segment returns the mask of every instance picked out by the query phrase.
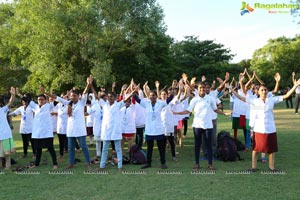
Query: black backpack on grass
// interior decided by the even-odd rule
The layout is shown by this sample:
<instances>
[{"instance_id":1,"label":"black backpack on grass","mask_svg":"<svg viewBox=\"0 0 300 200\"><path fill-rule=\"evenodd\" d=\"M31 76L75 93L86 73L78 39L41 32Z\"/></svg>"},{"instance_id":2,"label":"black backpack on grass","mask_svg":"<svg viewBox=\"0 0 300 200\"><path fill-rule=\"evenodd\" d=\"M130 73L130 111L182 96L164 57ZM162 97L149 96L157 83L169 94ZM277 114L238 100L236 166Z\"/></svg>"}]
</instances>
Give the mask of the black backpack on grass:
<instances>
[{"instance_id":1,"label":"black backpack on grass","mask_svg":"<svg viewBox=\"0 0 300 200\"><path fill-rule=\"evenodd\" d=\"M228 161L232 161L241 160L236 144L233 138L231 138L229 132L223 131L222 131L218 134L217 139L218 143L217 154L217 155L219 159L225 162Z\"/></svg>"},{"instance_id":2,"label":"black backpack on grass","mask_svg":"<svg viewBox=\"0 0 300 200\"><path fill-rule=\"evenodd\" d=\"M141 148L136 145L134 145L130 148L129 153L130 159L129 157L130 163L135 164L145 164L147 161L146 156L146 152L141 149Z\"/></svg>"}]
</instances>

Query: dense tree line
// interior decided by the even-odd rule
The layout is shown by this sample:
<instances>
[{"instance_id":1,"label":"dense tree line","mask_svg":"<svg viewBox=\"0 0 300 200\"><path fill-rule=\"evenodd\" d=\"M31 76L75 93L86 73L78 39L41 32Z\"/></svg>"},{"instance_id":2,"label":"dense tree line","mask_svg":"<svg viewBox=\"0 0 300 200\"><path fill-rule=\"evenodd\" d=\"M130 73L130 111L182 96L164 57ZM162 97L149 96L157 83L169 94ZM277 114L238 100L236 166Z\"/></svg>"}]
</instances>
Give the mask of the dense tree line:
<instances>
[{"instance_id":1,"label":"dense tree line","mask_svg":"<svg viewBox=\"0 0 300 200\"><path fill-rule=\"evenodd\" d=\"M237 75L245 67L250 68L250 62L246 61L236 64L229 63L233 56L228 48L211 40L207 40L189 35L183 41L176 41L165 33L167 28L163 20L163 10L155 0L123 0L119 1L103 0L68 1L52 0L13 0L15 1L0 4L0 93L6 92L11 85L18 86L24 91L37 93L40 85L44 85L48 91L59 92L69 89L75 85L83 89L85 77L92 73L95 78L97 86L109 86L113 81L117 81L117 87L121 87L124 82L130 82L131 78L143 83L148 80L151 87L155 80L159 79L162 85L169 85L174 78L180 78L183 71L190 76L195 76L199 79L203 74L210 81L228 71ZM278 68L287 66L296 68L296 55L292 56L297 50L291 51L287 45L296 45L297 38L292 39L283 38L272 40L272 46L275 41L280 49L282 43L286 44L285 49L280 51L280 55L289 54L289 60L279 58L277 54L270 61L267 52L274 47L260 49L256 52L251 62L251 69L257 70L259 75L268 80ZM268 67L267 73L262 69ZM282 70L279 72L291 72Z\"/></svg>"}]
</instances>

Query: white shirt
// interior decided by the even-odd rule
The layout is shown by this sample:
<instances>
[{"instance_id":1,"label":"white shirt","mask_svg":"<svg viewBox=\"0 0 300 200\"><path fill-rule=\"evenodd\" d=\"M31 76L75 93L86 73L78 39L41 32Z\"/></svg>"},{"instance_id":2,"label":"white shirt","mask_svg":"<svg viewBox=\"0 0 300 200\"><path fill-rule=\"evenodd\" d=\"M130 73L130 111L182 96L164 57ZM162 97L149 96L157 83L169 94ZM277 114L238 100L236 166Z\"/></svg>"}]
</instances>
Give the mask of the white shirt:
<instances>
[{"instance_id":1,"label":"white shirt","mask_svg":"<svg viewBox=\"0 0 300 200\"><path fill-rule=\"evenodd\" d=\"M297 94L300 94L300 86L297 86L295 90L296 95Z\"/></svg>"},{"instance_id":2,"label":"white shirt","mask_svg":"<svg viewBox=\"0 0 300 200\"><path fill-rule=\"evenodd\" d=\"M57 132L58 134L62 134L66 135L67 131L68 114L67 112L68 110L68 106L65 105L61 103L58 103L57 106L57 113L58 111L57 120Z\"/></svg>"},{"instance_id":3,"label":"white shirt","mask_svg":"<svg viewBox=\"0 0 300 200\"><path fill-rule=\"evenodd\" d=\"M164 134L164 130L161 118L161 112L163 108L163 107L167 106L167 105L166 101L161 101L157 100L153 107L149 99L141 99L140 105L144 107L146 110L146 119L145 130L145 134L151 136L161 135Z\"/></svg>"},{"instance_id":4,"label":"white shirt","mask_svg":"<svg viewBox=\"0 0 300 200\"><path fill-rule=\"evenodd\" d=\"M232 97L234 101L233 108L232 116L235 117L240 117L240 115L246 115L247 112L246 103L242 101L237 97L233 94ZM238 90L238 94L243 97L245 97L244 93L240 90Z\"/></svg>"},{"instance_id":5,"label":"white shirt","mask_svg":"<svg viewBox=\"0 0 300 200\"><path fill-rule=\"evenodd\" d=\"M32 133L32 138L38 139L49 138L53 138L53 126L50 111L51 113L51 109L52 105L48 103L47 103L40 107L39 105L32 101L31 101L29 105L31 107L35 114L34 115Z\"/></svg>"},{"instance_id":6,"label":"white shirt","mask_svg":"<svg viewBox=\"0 0 300 200\"><path fill-rule=\"evenodd\" d=\"M0 107L0 128L1 126L0 131L0 140L4 140L10 138L12 138L12 132L9 125L7 118L7 114L9 110L8 106L2 106L4 107Z\"/></svg>"},{"instance_id":7,"label":"white shirt","mask_svg":"<svg viewBox=\"0 0 300 200\"><path fill-rule=\"evenodd\" d=\"M221 100L217 97L219 92L216 90L214 90L210 92L209 95L214 102L215 102L216 106L221 103ZM217 119L217 114L218 113L214 112L214 110L211 110L212 119L214 120Z\"/></svg>"},{"instance_id":8,"label":"white shirt","mask_svg":"<svg viewBox=\"0 0 300 200\"><path fill-rule=\"evenodd\" d=\"M246 102L250 104L251 104L251 109L253 109L252 115L251 118L253 119L253 123L250 124L255 126L253 128L254 131L259 133L268 134L276 132L276 128L275 124L273 111L274 105L275 104L280 102L283 101L283 96L275 96L277 97L272 97L266 98L265 102L260 98L246 98Z\"/></svg>"},{"instance_id":9,"label":"white shirt","mask_svg":"<svg viewBox=\"0 0 300 200\"><path fill-rule=\"evenodd\" d=\"M141 104L135 103L135 122L136 128L138 128L145 127L146 119L146 112L145 108L140 105Z\"/></svg>"},{"instance_id":10,"label":"white shirt","mask_svg":"<svg viewBox=\"0 0 300 200\"><path fill-rule=\"evenodd\" d=\"M217 108L216 104L209 95L205 95L204 97L199 97L201 96L192 99L189 106L188 111L192 112L194 109L194 118L193 122L192 127L197 128L208 129L213 128L212 120L211 109L214 110L218 109Z\"/></svg>"},{"instance_id":11,"label":"white shirt","mask_svg":"<svg viewBox=\"0 0 300 200\"><path fill-rule=\"evenodd\" d=\"M122 123L122 133L136 133L135 118L135 105L132 105L132 103L129 107L125 107L125 106L121 108L120 112Z\"/></svg>"},{"instance_id":12,"label":"white shirt","mask_svg":"<svg viewBox=\"0 0 300 200\"><path fill-rule=\"evenodd\" d=\"M173 107L177 102L177 98L175 96L170 103L162 109L161 116L162 121L164 129L164 134L167 135L169 134L167 133L174 133L174 125L177 125L178 123L177 119L173 113L171 111Z\"/></svg>"},{"instance_id":13,"label":"white shirt","mask_svg":"<svg viewBox=\"0 0 300 200\"><path fill-rule=\"evenodd\" d=\"M91 115L90 113L87 117L86 115L86 126L89 127L93 127L94 115L92 112ZM90 110L92 106L90 105L86 105L87 114L88 112L89 114L89 110Z\"/></svg>"},{"instance_id":14,"label":"white shirt","mask_svg":"<svg viewBox=\"0 0 300 200\"><path fill-rule=\"evenodd\" d=\"M68 116L67 127L67 137L78 137L85 136L87 135L85 123L84 109L87 99L87 94L84 94L80 100L75 104L73 102L72 107L72 115L70 116ZM70 101L64 99L58 96L56 100L62 103L66 106L68 106L70 102Z\"/></svg>"},{"instance_id":15,"label":"white shirt","mask_svg":"<svg viewBox=\"0 0 300 200\"><path fill-rule=\"evenodd\" d=\"M121 117L120 113L120 109L124 106L124 102L123 101L117 102L115 100L114 104L110 105L108 101L106 103L104 100L100 99L99 103L100 105L103 109L103 117L101 133L101 140L107 141L114 140L121 140L122 138Z\"/></svg>"},{"instance_id":16,"label":"white shirt","mask_svg":"<svg viewBox=\"0 0 300 200\"><path fill-rule=\"evenodd\" d=\"M103 118L103 111L101 107L97 101L88 111L88 114L92 114L94 115L93 120L93 133L94 137L100 138L101 134L101 130Z\"/></svg>"},{"instance_id":17,"label":"white shirt","mask_svg":"<svg viewBox=\"0 0 300 200\"><path fill-rule=\"evenodd\" d=\"M52 122L53 126L53 132L57 132L57 115L51 115ZM51 113L54 112L52 113L57 113L57 106L58 105L54 106L53 102L49 104L53 104L53 106L51 108Z\"/></svg>"},{"instance_id":18,"label":"white shirt","mask_svg":"<svg viewBox=\"0 0 300 200\"><path fill-rule=\"evenodd\" d=\"M10 115L14 116L21 115L21 119L19 132L22 134L28 134L32 133L33 119L33 112L31 107L29 106L27 106L26 110L24 106L21 106L18 108L13 112L8 115Z\"/></svg>"}]
</instances>

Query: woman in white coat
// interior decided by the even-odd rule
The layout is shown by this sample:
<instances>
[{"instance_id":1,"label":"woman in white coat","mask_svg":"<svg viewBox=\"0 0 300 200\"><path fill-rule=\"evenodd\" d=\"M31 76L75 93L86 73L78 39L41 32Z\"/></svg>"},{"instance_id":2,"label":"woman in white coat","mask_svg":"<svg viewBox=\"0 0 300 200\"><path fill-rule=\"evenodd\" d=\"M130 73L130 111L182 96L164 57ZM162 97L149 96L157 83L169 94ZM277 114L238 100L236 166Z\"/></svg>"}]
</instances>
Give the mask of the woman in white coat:
<instances>
[{"instance_id":1,"label":"woman in white coat","mask_svg":"<svg viewBox=\"0 0 300 200\"><path fill-rule=\"evenodd\" d=\"M81 99L79 99L79 94L78 90L74 89L70 91L70 100L66 100L62 98L55 95L48 93L44 93L47 95L55 99L63 104L68 107L67 133L69 149L69 168L74 168L75 160L75 143L76 139L78 140L81 148L82 148L87 166L90 168L90 158L88 148L86 144L86 138L87 134L85 122L84 109L87 99L87 94L93 80L92 77L87 77L87 84L83 92Z\"/></svg>"},{"instance_id":2,"label":"woman in white coat","mask_svg":"<svg viewBox=\"0 0 300 200\"><path fill-rule=\"evenodd\" d=\"M51 116L51 110L52 104L47 103L45 94L42 94L38 96L38 104L34 103L36 102L31 101L29 105L35 113L33 122L32 137L32 138L34 142L34 146L36 149L36 157L35 164L31 167L35 167L39 166L41 158L43 148L47 148L52 158L53 164L53 169L57 169L57 160L56 155L53 144L53 126Z\"/></svg>"},{"instance_id":3,"label":"woman in white coat","mask_svg":"<svg viewBox=\"0 0 300 200\"><path fill-rule=\"evenodd\" d=\"M34 158L35 156L35 150L32 138L32 134L33 118L33 111L31 107L29 106L28 106L30 102L28 98L26 97L22 97L21 101L22 103L22 105L13 112L8 115L15 116L21 115L21 118L20 127L19 131L22 137L23 147L23 155L19 158L25 158L27 157L29 142L30 141L32 149L33 155Z\"/></svg>"},{"instance_id":4,"label":"woman in white coat","mask_svg":"<svg viewBox=\"0 0 300 200\"><path fill-rule=\"evenodd\" d=\"M104 169L107 157L110 141L114 141L115 147L117 154L118 164L118 168L121 173L122 169L122 151L121 146L122 134L121 121L122 121L120 113L120 109L125 105L124 103L130 96L127 97L124 101L116 102L116 97L115 93L111 92L107 92L107 101L105 102L104 100L100 99L99 103L102 108L103 108L103 117L101 135L101 139L103 142L103 146L101 159L100 164L100 169Z\"/></svg>"},{"instance_id":5,"label":"woman in white coat","mask_svg":"<svg viewBox=\"0 0 300 200\"><path fill-rule=\"evenodd\" d=\"M60 157L61 159L64 155L64 152L68 151L67 142L67 136L66 138L67 130L68 112L68 107L66 106L62 103L58 103L57 106L57 133L59 141L59 147ZM67 96L62 95L63 98L67 100Z\"/></svg>"},{"instance_id":6,"label":"woman in white coat","mask_svg":"<svg viewBox=\"0 0 300 200\"><path fill-rule=\"evenodd\" d=\"M9 109L13 103L15 96L15 88L12 87L10 90L11 96L9 101L5 106L4 98L0 97L0 145L0 158L1 158L5 157L6 161L5 165L5 169L10 169L11 163L11 155L10 157L11 152L14 152L14 145L12 137L12 132L10 127L8 123L7 116Z\"/></svg>"}]
</instances>

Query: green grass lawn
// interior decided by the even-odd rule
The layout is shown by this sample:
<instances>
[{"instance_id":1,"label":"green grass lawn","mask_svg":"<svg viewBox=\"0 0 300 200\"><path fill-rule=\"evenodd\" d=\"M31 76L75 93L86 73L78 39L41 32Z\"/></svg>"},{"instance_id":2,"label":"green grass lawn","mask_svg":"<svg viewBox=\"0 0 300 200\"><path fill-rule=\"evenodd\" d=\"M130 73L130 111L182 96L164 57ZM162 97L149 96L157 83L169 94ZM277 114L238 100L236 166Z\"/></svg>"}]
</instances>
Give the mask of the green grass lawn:
<instances>
[{"instance_id":1,"label":"green grass lawn","mask_svg":"<svg viewBox=\"0 0 300 200\"><path fill-rule=\"evenodd\" d=\"M258 167L261 171L251 174L227 174L231 171L238 172L251 168L251 152L241 152L241 157L245 160L234 162L229 162L215 161L214 164L216 170L214 174L191 174L194 163L193 134L190 126L187 137L184 139L184 148L178 148L178 162L172 161L170 150L167 150L167 164L170 168L166 171L171 174L161 174L160 163L158 159L158 151L156 147L154 150L153 161L152 168L144 170L145 174L122 174L118 172L117 167L108 166L108 170L109 174L85 174L86 168L84 165L83 153L77 153L76 157L82 160L71 172L74 174L48 174L52 166L51 158L48 152L43 152L42 158L46 157L48 161L48 165L43 165L28 172L35 172L40 174L17 174L11 171L4 171L0 176L1 185L0 199L99 199L196 199L300 199L300 192L299 188L300 184L299 146L300 136L299 131L300 115L294 115L294 110L290 109L285 109L285 103L281 103L275 106L275 116L277 128L279 151L276 155L275 167L285 172L285 174L262 174L261 172L268 169L268 164L259 163ZM32 158L21 159L17 159L22 153L22 144L20 135L18 133L18 126L19 122L17 118L14 121L14 128L13 133L17 152L13 157L18 163L12 166L13 168L19 165L24 165L30 162ZM227 116L218 116L218 132L221 130L227 130L232 133L231 126L231 122ZM134 173L139 171L140 165L124 165L124 170ZM68 158L66 157L64 162L59 163L58 173L64 173L63 169L68 166ZM199 161L204 173L207 166L207 161ZM90 154L92 158L95 154L95 148L90 148ZM238 134L240 141L244 141L241 129ZM55 143L58 154L58 139L55 135ZM95 169L99 165L93 165ZM226 104L225 109L229 110Z\"/></svg>"}]
</instances>

